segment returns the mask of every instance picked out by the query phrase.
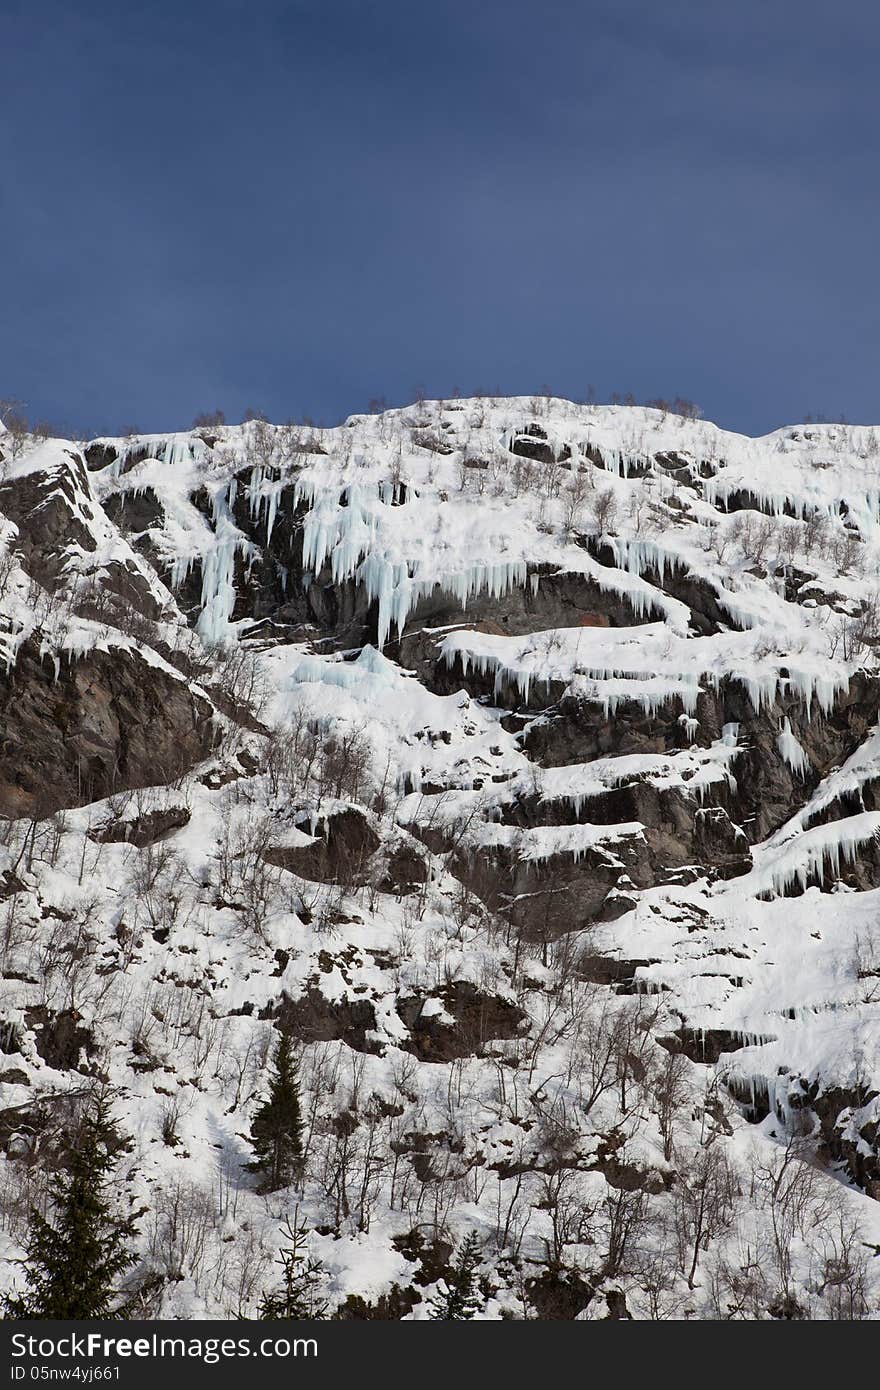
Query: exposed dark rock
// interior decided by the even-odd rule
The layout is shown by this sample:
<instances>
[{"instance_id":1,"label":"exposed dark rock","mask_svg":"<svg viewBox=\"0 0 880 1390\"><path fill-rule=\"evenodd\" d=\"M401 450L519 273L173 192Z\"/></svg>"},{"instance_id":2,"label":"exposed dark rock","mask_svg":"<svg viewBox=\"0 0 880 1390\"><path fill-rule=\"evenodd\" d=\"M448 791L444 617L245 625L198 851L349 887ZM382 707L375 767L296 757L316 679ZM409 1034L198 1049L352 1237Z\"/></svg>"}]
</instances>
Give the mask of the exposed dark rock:
<instances>
[{"instance_id":1,"label":"exposed dark rock","mask_svg":"<svg viewBox=\"0 0 880 1390\"><path fill-rule=\"evenodd\" d=\"M451 1017L451 1021L435 1014L424 1015L425 996L414 996L400 999L397 1004L398 1013L410 1031L410 1048L422 1061L445 1062L480 1052L485 1043L496 1039L515 1038L527 1016L518 1006L500 997L484 994L471 982L459 981L443 988L433 997L440 1000L445 1015Z\"/></svg>"},{"instance_id":2,"label":"exposed dark rock","mask_svg":"<svg viewBox=\"0 0 880 1390\"><path fill-rule=\"evenodd\" d=\"M617 1190L629 1192L644 1191L652 1195L658 1195L671 1185L672 1175L651 1167L627 1161L623 1156L627 1137L620 1130L613 1130L602 1137L596 1153L593 1166L601 1172L610 1186Z\"/></svg>"},{"instance_id":3,"label":"exposed dark rock","mask_svg":"<svg viewBox=\"0 0 880 1390\"><path fill-rule=\"evenodd\" d=\"M332 882L355 886L366 882L367 863L380 845L379 837L370 825L365 814L352 806L325 818L318 828L318 838L310 845L294 847L271 847L263 855L267 861L312 881Z\"/></svg>"},{"instance_id":4,"label":"exposed dark rock","mask_svg":"<svg viewBox=\"0 0 880 1390\"><path fill-rule=\"evenodd\" d=\"M605 1295L608 1311L608 1320L632 1320L632 1315L628 1310L624 1293L620 1290L610 1290Z\"/></svg>"},{"instance_id":5,"label":"exposed dark rock","mask_svg":"<svg viewBox=\"0 0 880 1390\"><path fill-rule=\"evenodd\" d=\"M4 870L0 876L0 902L4 901L25 890L25 886L19 878L10 870Z\"/></svg>"},{"instance_id":6,"label":"exposed dark rock","mask_svg":"<svg viewBox=\"0 0 880 1390\"><path fill-rule=\"evenodd\" d=\"M109 496L103 503L103 509L108 518L126 534L130 535L142 533L149 528L160 524L163 518L163 508L159 499L152 488L147 487L136 492L120 492Z\"/></svg>"},{"instance_id":7,"label":"exposed dark rock","mask_svg":"<svg viewBox=\"0 0 880 1390\"><path fill-rule=\"evenodd\" d=\"M669 753L685 748L688 740L679 718L684 711L678 698L649 715L642 706L630 701L621 701L612 717L604 714L601 707L584 699L567 696L548 709L545 719L529 723L523 739L524 749L530 757L546 766L561 766L590 761L603 756L636 753Z\"/></svg>"},{"instance_id":8,"label":"exposed dark rock","mask_svg":"<svg viewBox=\"0 0 880 1390\"><path fill-rule=\"evenodd\" d=\"M407 1259L418 1266L413 1275L413 1282L423 1287L433 1284L448 1273L453 1253L453 1245L448 1241L436 1236L432 1237L422 1230L416 1228L392 1238L392 1246Z\"/></svg>"},{"instance_id":9,"label":"exposed dark rock","mask_svg":"<svg viewBox=\"0 0 880 1390\"><path fill-rule=\"evenodd\" d=\"M90 1030L82 1025L81 1015L74 1010L65 1010L54 1013L41 1006L27 1009L25 1016L29 1027L34 1029L35 1044L39 1056L51 1067L58 1070L90 1070L83 1062L83 1054L90 1055L94 1050L94 1042Z\"/></svg>"},{"instance_id":10,"label":"exposed dark rock","mask_svg":"<svg viewBox=\"0 0 880 1390\"><path fill-rule=\"evenodd\" d=\"M27 1086L31 1085L29 1075L20 1068L8 1068L0 1072L0 1083L11 1085L22 1085Z\"/></svg>"},{"instance_id":11,"label":"exposed dark rock","mask_svg":"<svg viewBox=\"0 0 880 1390\"><path fill-rule=\"evenodd\" d=\"M658 591L686 605L690 612L690 629L698 635L708 635L737 626L735 619L726 607L718 590L707 579L673 564L661 574L655 566L649 566L642 571L641 578ZM614 552L608 543L591 541L588 545L591 553L601 563L612 569L618 567ZM663 612L658 599L657 612Z\"/></svg>"},{"instance_id":12,"label":"exposed dark rock","mask_svg":"<svg viewBox=\"0 0 880 1390\"><path fill-rule=\"evenodd\" d=\"M589 954L579 956L577 966L579 975L586 980L594 983L607 985L628 984L634 981L638 969L645 967L653 963L646 959L625 959L617 957Z\"/></svg>"},{"instance_id":13,"label":"exposed dark rock","mask_svg":"<svg viewBox=\"0 0 880 1390\"><path fill-rule=\"evenodd\" d=\"M734 1075L725 1077L725 1086L728 1093L738 1104L744 1117L751 1123L760 1123L771 1113L771 1107L768 1083L760 1077L751 1078L747 1081Z\"/></svg>"},{"instance_id":14,"label":"exposed dark rock","mask_svg":"<svg viewBox=\"0 0 880 1390\"><path fill-rule=\"evenodd\" d=\"M401 1140L395 1142L395 1151L407 1155L417 1179L423 1183L430 1183L449 1173L450 1156L463 1153L464 1143L459 1139L454 1139L446 1133L409 1132L403 1136Z\"/></svg>"},{"instance_id":15,"label":"exposed dark rock","mask_svg":"<svg viewBox=\"0 0 880 1390\"><path fill-rule=\"evenodd\" d=\"M50 1168L62 1166L69 1150L70 1139L75 1130L83 1092L74 1091L69 1093L39 1096L21 1105L0 1110L0 1148L10 1158L23 1159L32 1163L37 1157Z\"/></svg>"},{"instance_id":16,"label":"exposed dark rock","mask_svg":"<svg viewBox=\"0 0 880 1390\"><path fill-rule=\"evenodd\" d=\"M77 614L118 628L124 632L139 637L153 636L149 623L161 616L161 606L152 592L146 576L139 571L133 560L129 559L124 562L111 560L104 565L90 587L79 593L76 603Z\"/></svg>"},{"instance_id":17,"label":"exposed dark rock","mask_svg":"<svg viewBox=\"0 0 880 1390\"><path fill-rule=\"evenodd\" d=\"M431 596L422 599L410 614L402 638L390 640L387 651L406 668L416 670L424 684L441 695L465 689L474 695L497 697L495 673L465 672L458 661L449 666L437 653L438 638L424 628L446 628L457 625L514 637L552 628L631 626L663 615L659 602L656 614L638 614L625 597L602 587L586 575L538 567L532 573L538 584L534 591L530 582L499 599L481 593L469 599L466 616L456 600L438 587ZM516 709L525 703L531 708L546 708L563 693L565 682L537 683L526 703L517 688L502 683L500 703Z\"/></svg>"},{"instance_id":18,"label":"exposed dark rock","mask_svg":"<svg viewBox=\"0 0 880 1390\"><path fill-rule=\"evenodd\" d=\"M59 808L77 806L123 790L170 782L209 754L217 733L210 704L165 670L144 661L135 651L93 649L81 658L62 662L56 674L50 661L40 659L37 641L30 641L19 651L16 664L0 680L0 815L45 817Z\"/></svg>"},{"instance_id":19,"label":"exposed dark rock","mask_svg":"<svg viewBox=\"0 0 880 1390\"><path fill-rule=\"evenodd\" d=\"M529 431L514 437L510 444L510 453L545 464L551 464L556 462L556 453L546 440L546 435L538 438Z\"/></svg>"},{"instance_id":20,"label":"exposed dark rock","mask_svg":"<svg viewBox=\"0 0 880 1390\"><path fill-rule=\"evenodd\" d=\"M558 1269L546 1267L540 1275L528 1281L526 1286L529 1299L536 1311L538 1318L545 1320L574 1320L589 1304L593 1296L594 1289L576 1270Z\"/></svg>"},{"instance_id":21,"label":"exposed dark rock","mask_svg":"<svg viewBox=\"0 0 880 1390\"><path fill-rule=\"evenodd\" d=\"M170 806L151 811L133 818L114 821L90 832L90 837L98 843L129 843L141 848L154 843L188 824L192 816L188 808L181 806Z\"/></svg>"},{"instance_id":22,"label":"exposed dark rock","mask_svg":"<svg viewBox=\"0 0 880 1390\"><path fill-rule=\"evenodd\" d=\"M40 583L52 591L57 587L73 545L89 553L96 551L96 542L87 523L94 515L95 504L91 498L88 480L82 458L71 448L65 452L65 461L49 470L28 474L0 485L0 512L17 525L19 532L16 544L25 568Z\"/></svg>"},{"instance_id":23,"label":"exposed dark rock","mask_svg":"<svg viewBox=\"0 0 880 1390\"><path fill-rule=\"evenodd\" d=\"M381 885L383 891L390 891L402 896L417 890L419 886L427 882L428 870L424 856L411 843L404 843L395 848L389 857L385 877Z\"/></svg>"},{"instance_id":24,"label":"exposed dark rock","mask_svg":"<svg viewBox=\"0 0 880 1390\"><path fill-rule=\"evenodd\" d=\"M696 808L694 815L694 843L695 857L702 862L721 868L724 877L732 877L749 872L752 863L747 837L740 827L733 824L723 807Z\"/></svg>"},{"instance_id":25,"label":"exposed dark rock","mask_svg":"<svg viewBox=\"0 0 880 1390\"><path fill-rule=\"evenodd\" d=\"M665 1191L669 1184L668 1179L657 1170L627 1163L612 1155L596 1165L602 1172L608 1184L615 1189L629 1192L642 1191L655 1195Z\"/></svg>"},{"instance_id":26,"label":"exposed dark rock","mask_svg":"<svg viewBox=\"0 0 880 1390\"><path fill-rule=\"evenodd\" d=\"M0 1052L7 1054L23 1053L23 1038L21 1028L17 1023L3 1019L0 1023Z\"/></svg>"},{"instance_id":27,"label":"exposed dark rock","mask_svg":"<svg viewBox=\"0 0 880 1390\"><path fill-rule=\"evenodd\" d=\"M98 471L116 461L119 456L116 447L108 443L97 441L88 445L84 450L84 457L87 468L91 471Z\"/></svg>"},{"instance_id":28,"label":"exposed dark rock","mask_svg":"<svg viewBox=\"0 0 880 1390\"><path fill-rule=\"evenodd\" d=\"M844 1163L854 1183L868 1191L869 1185L880 1199L880 1123L875 1119L862 1119L860 1113L870 1106L879 1092L867 1085L848 1087L821 1086L814 1081L790 1092L789 1101L793 1108L811 1110L818 1119L821 1149L829 1160Z\"/></svg>"},{"instance_id":29,"label":"exposed dark rock","mask_svg":"<svg viewBox=\"0 0 880 1390\"><path fill-rule=\"evenodd\" d=\"M752 1037L721 1028L696 1029L683 1024L675 1033L658 1039L661 1045L671 1052L683 1053L694 1062L715 1064L723 1054L734 1052L748 1046L764 1044L775 1040L771 1034Z\"/></svg>"},{"instance_id":30,"label":"exposed dark rock","mask_svg":"<svg viewBox=\"0 0 880 1390\"><path fill-rule=\"evenodd\" d=\"M367 999L344 999L333 1001L327 998L316 985L311 985L303 995L294 1000L285 995L276 1015L280 1029L303 1042L342 1040L357 1051L376 1053L381 1051L380 1043L366 1037L367 1033L376 1029L375 1006Z\"/></svg>"},{"instance_id":31,"label":"exposed dark rock","mask_svg":"<svg viewBox=\"0 0 880 1390\"><path fill-rule=\"evenodd\" d=\"M358 1295L349 1295L334 1314L335 1320L400 1320L406 1317L421 1300L419 1292L411 1287L405 1288L393 1283L388 1291L378 1296L374 1302L370 1302Z\"/></svg>"}]
</instances>

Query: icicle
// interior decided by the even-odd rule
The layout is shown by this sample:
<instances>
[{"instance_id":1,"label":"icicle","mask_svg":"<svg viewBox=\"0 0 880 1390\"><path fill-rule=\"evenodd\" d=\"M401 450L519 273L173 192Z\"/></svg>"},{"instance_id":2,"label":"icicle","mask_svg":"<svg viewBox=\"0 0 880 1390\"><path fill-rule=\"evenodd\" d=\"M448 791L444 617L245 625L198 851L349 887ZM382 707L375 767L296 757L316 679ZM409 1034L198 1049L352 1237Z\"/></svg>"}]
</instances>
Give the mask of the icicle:
<instances>
[{"instance_id":1,"label":"icicle","mask_svg":"<svg viewBox=\"0 0 880 1390\"><path fill-rule=\"evenodd\" d=\"M783 727L776 740L778 750L789 767L800 777L804 777L810 768L809 760L803 748L791 729L790 720L786 717L783 722Z\"/></svg>"},{"instance_id":2,"label":"icicle","mask_svg":"<svg viewBox=\"0 0 880 1390\"><path fill-rule=\"evenodd\" d=\"M236 494L236 480L234 476L225 488L214 493L212 500L214 523L214 543L203 557L201 610L196 629L208 645L222 645L234 635L230 622L236 599L234 572L236 557L240 554L250 565L254 554L253 546L235 525L232 510Z\"/></svg>"}]
</instances>

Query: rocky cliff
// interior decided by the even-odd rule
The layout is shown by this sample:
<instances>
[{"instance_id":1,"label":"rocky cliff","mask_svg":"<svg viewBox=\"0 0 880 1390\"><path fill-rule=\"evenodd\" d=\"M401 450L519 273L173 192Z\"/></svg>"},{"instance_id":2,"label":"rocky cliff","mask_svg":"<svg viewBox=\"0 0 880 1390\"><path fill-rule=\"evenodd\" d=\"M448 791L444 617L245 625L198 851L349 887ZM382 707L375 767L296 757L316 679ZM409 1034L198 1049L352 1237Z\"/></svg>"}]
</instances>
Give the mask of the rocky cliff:
<instances>
[{"instance_id":1,"label":"rocky cliff","mask_svg":"<svg viewBox=\"0 0 880 1390\"><path fill-rule=\"evenodd\" d=\"M272 1257L283 1203L258 1197L245 1172L248 1121L278 1029L298 1040L309 1128L302 1205L337 1316L421 1316L455 1240L474 1228L482 1240L485 1316L864 1316L876 1311L870 1251L880 1248L880 604L880 441L868 427L797 426L755 441L667 413L539 399L429 401L327 430L266 424L96 441L0 441L0 867L2 1220L8 1260L21 1241L20 1199L56 1162L58 1119L90 1085L111 1085L136 1146L128 1179L144 1210L139 1278L163 1317L251 1312ZM758 1275L742 1250L779 1249L780 1183L791 1171L835 1217L793 1225L786 1268L768 1255ZM717 1197L713 1228L694 1227L695 1174ZM199 1239L183 1241L171 1213L182 1196ZM845 1311L827 1263L850 1258Z\"/></svg>"}]
</instances>

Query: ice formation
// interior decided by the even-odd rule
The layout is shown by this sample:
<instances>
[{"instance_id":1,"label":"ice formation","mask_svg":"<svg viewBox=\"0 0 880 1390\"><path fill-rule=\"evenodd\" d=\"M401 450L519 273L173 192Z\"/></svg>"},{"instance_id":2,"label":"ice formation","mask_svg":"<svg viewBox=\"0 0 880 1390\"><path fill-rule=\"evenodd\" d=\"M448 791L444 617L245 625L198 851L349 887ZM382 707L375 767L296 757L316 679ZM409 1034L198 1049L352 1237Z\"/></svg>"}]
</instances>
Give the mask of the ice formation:
<instances>
[{"instance_id":1,"label":"ice formation","mask_svg":"<svg viewBox=\"0 0 880 1390\"><path fill-rule=\"evenodd\" d=\"M879 916L880 746L874 647L853 641L847 625L869 613L880 559L878 449L868 429L795 426L756 441L660 411L593 407L544 399L430 402L310 433L308 447L283 449L248 426L100 441L87 469L71 441L45 441L10 462L0 488L26 480L73 517L70 540L44 575L29 572L23 516L0 531L0 668L59 693L94 652L125 651L165 670L185 689L189 658L216 676L208 649L242 641L268 691L260 717L173 789L193 813L173 841L185 903L167 934L146 932L125 980L142 1001L204 975L226 1062L265 1036L281 995L294 1002L321 983L334 1038L306 1044L303 1057L348 1056L363 1042L364 1092L394 1111L396 1078L412 1069L417 1100L401 1119L401 1134L442 1134L447 1100L457 1086L464 1142L486 1143L473 1170L503 1205L512 1143L534 1162L548 1096L568 1115L581 1114L566 1082L568 1035L600 998L616 1009L644 995L696 1061L687 1133L714 1077L727 1082L750 1125L731 1107L730 1151L800 1118L811 1087L852 1088L880 1067L872 937ZM91 863L106 956L122 951L118 926L135 918L127 884L137 845L96 841L110 802L64 812L76 849L36 858L24 891L41 904L80 902ZM525 1008L525 1026L449 1062L416 1054L409 1022L454 1031L460 983ZM271 765L274 747L262 727L340 743L353 738L368 797L356 804L333 781L294 790ZM186 1158L212 1182L220 1141L236 1156L250 1117L229 1111L213 1073L194 1086L196 1037L180 1035L191 1121ZM267 818L279 888L249 936L239 918L246 895L206 891L222 857L233 874L247 856L225 852ZM412 1266L388 1240L399 1211L390 1207L354 1236L320 1238L340 1289L362 1292L366 1265L408 1279ZM298 876L295 856L339 844L353 803L376 874L360 887ZM491 895L468 894L493 869L519 910L544 893L552 911L568 892L574 917L560 936L517 942ZM149 615L128 634L79 607L89 585L105 585L116 567L150 591ZM113 1076L129 1087L129 1120L159 1114L150 1075L132 1072L124 1045L111 1039ZM669 1174L652 1113L629 1142L627 1157ZM879 1114L875 1097L840 1112L854 1153ZM340 608L360 589L354 622L335 630L321 604L330 585ZM145 1141L151 1182L165 1179L181 1155ZM9 1019L25 1023L26 970L9 973ZM604 1193L592 1130L576 1173ZM418 885L385 881L394 859L426 866ZM268 1226L254 1193L242 1191L242 1209L263 1238ZM766 806L750 785L768 765L774 774ZM362 1037L346 1024L346 1005L371 1015ZM528 1214L542 1236L546 1214L530 1189ZM498 1093L507 1085L517 1099L501 1120ZM539 442L548 463L509 449ZM462 1208L479 1225L486 1207L469 1199ZM41 1084L53 1069L26 1057ZM569 992L578 1010L555 1017ZM524 1055L529 1083L515 1080Z\"/></svg>"},{"instance_id":2,"label":"ice formation","mask_svg":"<svg viewBox=\"0 0 880 1390\"><path fill-rule=\"evenodd\" d=\"M777 746L779 751L789 767L800 776L804 776L810 769L809 759L802 746L791 729L790 719L786 717L783 722L783 726L777 738Z\"/></svg>"}]
</instances>

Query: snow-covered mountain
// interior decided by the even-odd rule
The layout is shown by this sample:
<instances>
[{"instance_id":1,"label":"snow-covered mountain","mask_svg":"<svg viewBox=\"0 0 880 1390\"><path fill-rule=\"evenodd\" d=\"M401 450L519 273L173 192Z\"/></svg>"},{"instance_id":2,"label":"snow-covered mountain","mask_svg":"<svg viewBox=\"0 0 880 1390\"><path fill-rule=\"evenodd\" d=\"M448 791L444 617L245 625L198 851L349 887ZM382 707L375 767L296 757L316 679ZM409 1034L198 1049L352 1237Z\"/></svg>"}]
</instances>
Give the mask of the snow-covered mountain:
<instances>
[{"instance_id":1,"label":"snow-covered mountain","mask_svg":"<svg viewBox=\"0 0 880 1390\"><path fill-rule=\"evenodd\" d=\"M336 1316L422 1318L456 1241L479 1234L485 1317L878 1316L880 1269L880 437L869 427L798 425L755 440L657 409L585 406L543 397L425 401L328 429L264 423L86 442L0 435L0 953L2 957L0 1217L7 1284L15 1283L27 1200L41 1200L69 1115L90 1086L109 1083L134 1148L126 1178L139 1211L144 1311L164 1317L254 1315L287 1213L298 1204ZM260 1196L247 1172L249 1124L277 1029L298 1040L308 1144L303 1188Z\"/></svg>"}]
</instances>

